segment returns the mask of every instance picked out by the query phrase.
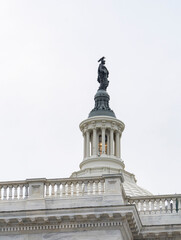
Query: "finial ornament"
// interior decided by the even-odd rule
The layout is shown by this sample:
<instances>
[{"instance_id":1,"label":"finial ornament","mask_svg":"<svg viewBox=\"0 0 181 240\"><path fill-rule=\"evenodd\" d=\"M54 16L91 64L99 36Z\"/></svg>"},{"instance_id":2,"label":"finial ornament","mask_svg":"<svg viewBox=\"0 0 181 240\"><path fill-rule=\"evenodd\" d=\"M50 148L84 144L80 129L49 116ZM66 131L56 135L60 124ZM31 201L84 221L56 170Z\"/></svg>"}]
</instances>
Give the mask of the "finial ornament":
<instances>
[{"instance_id":1,"label":"finial ornament","mask_svg":"<svg viewBox=\"0 0 181 240\"><path fill-rule=\"evenodd\" d=\"M109 72L106 67L105 64L105 57L103 57L99 59L98 62L100 62L98 69L98 77L97 81L100 83L99 90L105 90L105 92L109 84L108 78L109 74Z\"/></svg>"}]
</instances>

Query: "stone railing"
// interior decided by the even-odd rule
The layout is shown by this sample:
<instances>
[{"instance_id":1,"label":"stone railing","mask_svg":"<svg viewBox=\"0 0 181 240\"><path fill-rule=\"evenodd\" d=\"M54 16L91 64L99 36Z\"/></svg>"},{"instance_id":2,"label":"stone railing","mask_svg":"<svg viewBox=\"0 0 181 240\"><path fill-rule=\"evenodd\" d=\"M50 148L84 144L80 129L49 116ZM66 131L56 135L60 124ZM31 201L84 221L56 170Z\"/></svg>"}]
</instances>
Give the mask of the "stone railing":
<instances>
[{"instance_id":1,"label":"stone railing","mask_svg":"<svg viewBox=\"0 0 181 240\"><path fill-rule=\"evenodd\" d=\"M121 199L121 204L135 204L138 211L140 215L161 214L181 214L181 195L176 194L172 195L158 195L146 196L130 197L126 197L122 188L123 179L121 174L115 175L103 175L102 177L72 178L44 179L46 178L38 179L28 179L24 181L4 182L0 182L0 202L4 201L5 202L14 200L14 201L37 199L49 199L54 198L58 199L82 197L88 196L109 195L116 195Z\"/></svg>"},{"instance_id":2,"label":"stone railing","mask_svg":"<svg viewBox=\"0 0 181 240\"><path fill-rule=\"evenodd\" d=\"M24 199L28 197L29 187L29 185L27 181L16 181L10 182L11 181L7 182L0 182L0 200L9 200L16 199L16 200L20 199Z\"/></svg>"},{"instance_id":3,"label":"stone railing","mask_svg":"<svg viewBox=\"0 0 181 240\"><path fill-rule=\"evenodd\" d=\"M42 198L65 198L82 196L91 195L116 194L122 194L121 185L122 180L123 182L122 174L116 175L104 175L101 177L78 178L44 179L28 179L24 181L8 182L0 182L0 201L19 200Z\"/></svg>"},{"instance_id":4,"label":"stone railing","mask_svg":"<svg viewBox=\"0 0 181 240\"><path fill-rule=\"evenodd\" d=\"M173 195L159 195L147 196L129 197L127 200L128 204L135 204L138 211L140 215L159 214L164 214L181 213L181 195L175 194Z\"/></svg>"},{"instance_id":5,"label":"stone railing","mask_svg":"<svg viewBox=\"0 0 181 240\"><path fill-rule=\"evenodd\" d=\"M89 195L104 194L105 192L105 179L103 178L84 178L82 179L55 179L47 180L45 183L45 192L44 190L45 197L55 197L53 196L61 197L80 196L85 195Z\"/></svg>"}]
</instances>

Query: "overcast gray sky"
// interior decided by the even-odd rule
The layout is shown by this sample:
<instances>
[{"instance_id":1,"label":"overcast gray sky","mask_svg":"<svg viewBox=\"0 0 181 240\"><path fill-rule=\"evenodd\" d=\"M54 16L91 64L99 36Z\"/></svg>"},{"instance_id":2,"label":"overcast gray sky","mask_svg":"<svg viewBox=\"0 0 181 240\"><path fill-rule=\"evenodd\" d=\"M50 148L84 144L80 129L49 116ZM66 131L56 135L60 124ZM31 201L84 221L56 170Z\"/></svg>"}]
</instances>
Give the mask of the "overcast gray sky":
<instances>
[{"instance_id":1,"label":"overcast gray sky","mask_svg":"<svg viewBox=\"0 0 181 240\"><path fill-rule=\"evenodd\" d=\"M1 166L0 181L42 177L50 178L69 177L73 171L77 171L83 156L83 143L82 135L79 129L79 123L87 117L94 104L94 96L98 88L97 77L98 58L106 56L106 65L110 72L108 92L111 98L110 106L116 114L117 118L124 122L126 127L122 137L122 158L126 165L126 170L135 174L139 185L156 194L169 193L181 193L180 175L181 171L181 0L58 0L21 0L0 0L0 160Z\"/></svg>"}]
</instances>

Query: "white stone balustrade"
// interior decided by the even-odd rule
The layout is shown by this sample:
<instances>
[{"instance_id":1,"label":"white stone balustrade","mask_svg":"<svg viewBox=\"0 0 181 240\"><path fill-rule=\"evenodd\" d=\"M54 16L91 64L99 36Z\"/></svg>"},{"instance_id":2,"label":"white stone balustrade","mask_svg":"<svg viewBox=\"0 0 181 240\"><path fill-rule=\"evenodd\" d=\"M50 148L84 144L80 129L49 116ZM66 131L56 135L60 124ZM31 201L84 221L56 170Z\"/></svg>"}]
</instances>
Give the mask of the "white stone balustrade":
<instances>
[{"instance_id":1,"label":"white stone balustrade","mask_svg":"<svg viewBox=\"0 0 181 240\"><path fill-rule=\"evenodd\" d=\"M164 214L181 213L181 195L177 194L173 194L175 195L159 195L147 196L133 197L129 197L127 200L129 205L130 204L135 204L138 211L140 215L160 214Z\"/></svg>"},{"instance_id":2,"label":"white stone balustrade","mask_svg":"<svg viewBox=\"0 0 181 240\"><path fill-rule=\"evenodd\" d=\"M140 215L169 214L181 214L181 195L176 194L172 195L155 195L149 196L127 197L123 194L122 184L123 180L122 175L104 175L101 177L94 177L74 178L52 179L28 179L24 181L4 182L0 182L0 202L5 201L5 202L14 200L19 201L19 200L34 199L67 198L86 196L95 196L120 194L121 202L126 203L133 205L135 204L138 211Z\"/></svg>"},{"instance_id":3,"label":"white stone balustrade","mask_svg":"<svg viewBox=\"0 0 181 240\"><path fill-rule=\"evenodd\" d=\"M45 187L45 197L69 197L73 196L73 197L77 196L103 194L105 193L105 179L101 177L99 178L93 178L73 179L69 179L71 178L63 179L56 179L46 180Z\"/></svg>"},{"instance_id":4,"label":"white stone balustrade","mask_svg":"<svg viewBox=\"0 0 181 240\"><path fill-rule=\"evenodd\" d=\"M20 199L24 199L28 197L29 187L28 183L25 181L18 181L14 182L0 182L0 200L5 200Z\"/></svg>"},{"instance_id":5,"label":"white stone balustrade","mask_svg":"<svg viewBox=\"0 0 181 240\"><path fill-rule=\"evenodd\" d=\"M65 198L86 196L93 195L102 195L106 194L109 195L113 193L110 189L109 183L113 185L110 186L113 188L115 194L122 194L121 186L119 189L118 185L121 185L122 179L122 174L112 175L99 177L75 178L51 179L28 179L24 181L8 182L0 182L0 201L21 200L26 200L27 198L32 199L55 198Z\"/></svg>"}]
</instances>

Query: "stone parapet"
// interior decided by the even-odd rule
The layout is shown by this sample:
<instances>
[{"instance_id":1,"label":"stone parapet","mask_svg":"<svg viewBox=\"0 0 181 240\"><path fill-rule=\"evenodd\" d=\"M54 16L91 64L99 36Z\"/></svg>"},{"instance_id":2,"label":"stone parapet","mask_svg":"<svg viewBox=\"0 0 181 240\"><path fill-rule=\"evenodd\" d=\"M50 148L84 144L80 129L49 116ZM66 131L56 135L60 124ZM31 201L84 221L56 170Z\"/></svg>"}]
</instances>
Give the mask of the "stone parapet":
<instances>
[{"instance_id":1,"label":"stone parapet","mask_svg":"<svg viewBox=\"0 0 181 240\"><path fill-rule=\"evenodd\" d=\"M87 198L93 200L93 198L101 198L101 202L105 196L112 194L117 195L118 202L115 202L115 204L123 204L125 196L124 191L122 187L123 177L121 173L116 175L107 175L100 177L69 178L47 179L28 179L24 181L6 182L0 182L0 209L4 209L6 205L9 207L14 207L18 206L18 210L22 204L23 209L27 201L29 205L32 201L37 203L43 201L50 202L54 199L56 203L63 201L66 202L74 200L74 204L80 202L80 199L84 199ZM85 205L86 201L81 204Z\"/></svg>"},{"instance_id":2,"label":"stone parapet","mask_svg":"<svg viewBox=\"0 0 181 240\"><path fill-rule=\"evenodd\" d=\"M155 215L155 214L159 215L181 213L181 194L175 194L171 195L160 195L142 196L132 197L128 197L126 201L130 204L135 204L140 215Z\"/></svg>"},{"instance_id":3,"label":"stone parapet","mask_svg":"<svg viewBox=\"0 0 181 240\"><path fill-rule=\"evenodd\" d=\"M28 236L34 234L35 239L46 239L47 236L52 240L56 234L57 239L61 239L68 234L75 231L80 240L86 230L90 237L94 230L97 234L102 233L101 237L108 240L111 238L106 238L107 234L116 236L110 239L122 239L126 240L135 239L170 239L180 239L181 235L181 195L158 195L131 197L126 196L123 187L124 178L122 174L108 174L100 177L92 177L52 179L28 179L24 181L4 182L0 183L1 192L0 205L0 240L12 239L16 239L17 233L19 237L18 240L29 239ZM73 236L67 239L74 239Z\"/></svg>"}]
</instances>

